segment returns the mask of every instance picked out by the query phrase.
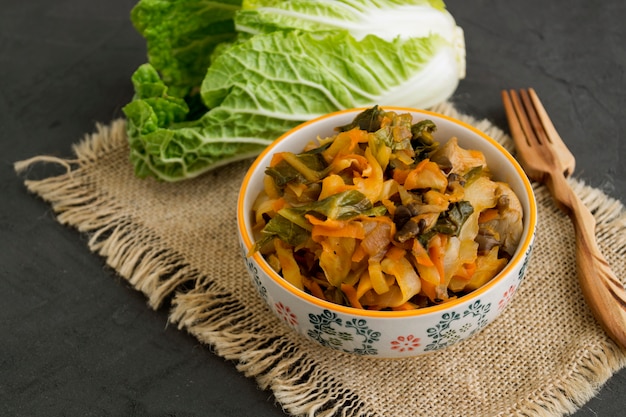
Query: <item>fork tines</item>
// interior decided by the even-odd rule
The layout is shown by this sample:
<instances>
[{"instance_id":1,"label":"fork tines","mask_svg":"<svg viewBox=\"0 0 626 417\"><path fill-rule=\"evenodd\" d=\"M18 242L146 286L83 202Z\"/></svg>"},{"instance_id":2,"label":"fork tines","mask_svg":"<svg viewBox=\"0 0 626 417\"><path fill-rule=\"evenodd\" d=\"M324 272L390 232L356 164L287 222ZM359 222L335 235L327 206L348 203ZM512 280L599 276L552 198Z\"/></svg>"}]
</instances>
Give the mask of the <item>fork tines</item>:
<instances>
[{"instance_id":1,"label":"fork tines","mask_svg":"<svg viewBox=\"0 0 626 417\"><path fill-rule=\"evenodd\" d=\"M565 176L569 176L574 171L575 165L575 158L563 141L558 133L537 94L533 88L517 90L502 91L502 97L512 137L526 137L526 146L532 146L533 144L552 145L563 167Z\"/></svg>"}]
</instances>

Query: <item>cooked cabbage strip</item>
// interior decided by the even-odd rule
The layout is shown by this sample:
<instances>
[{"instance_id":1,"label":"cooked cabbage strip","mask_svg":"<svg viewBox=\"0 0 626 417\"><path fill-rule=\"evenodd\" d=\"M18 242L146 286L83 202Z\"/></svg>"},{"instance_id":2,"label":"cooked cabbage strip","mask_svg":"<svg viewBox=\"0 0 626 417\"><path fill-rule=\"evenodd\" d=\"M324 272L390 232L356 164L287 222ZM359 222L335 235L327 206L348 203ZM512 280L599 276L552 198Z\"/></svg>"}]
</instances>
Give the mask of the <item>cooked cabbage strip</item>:
<instances>
[{"instance_id":1,"label":"cooked cabbage strip","mask_svg":"<svg viewBox=\"0 0 626 417\"><path fill-rule=\"evenodd\" d=\"M335 287L340 287L349 274L351 269L351 263L345 260L350 259L355 248L355 239L343 237L328 236L320 241L322 251L319 256L319 263L320 267L324 272L330 284Z\"/></svg>"},{"instance_id":2,"label":"cooked cabbage strip","mask_svg":"<svg viewBox=\"0 0 626 417\"><path fill-rule=\"evenodd\" d=\"M279 261L282 268L282 275L289 283L302 290L304 287L299 265L296 261L293 255L292 248L287 244L278 239L274 239L274 244Z\"/></svg>"}]
</instances>

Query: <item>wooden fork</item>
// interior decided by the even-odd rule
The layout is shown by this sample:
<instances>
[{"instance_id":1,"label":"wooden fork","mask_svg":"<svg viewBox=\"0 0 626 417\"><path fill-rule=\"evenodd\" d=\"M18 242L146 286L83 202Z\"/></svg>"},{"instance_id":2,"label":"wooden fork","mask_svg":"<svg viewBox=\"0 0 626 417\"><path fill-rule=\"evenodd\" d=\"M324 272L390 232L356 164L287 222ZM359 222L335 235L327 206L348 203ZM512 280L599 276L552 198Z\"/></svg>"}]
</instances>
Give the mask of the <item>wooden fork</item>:
<instances>
[{"instance_id":1,"label":"wooden fork","mask_svg":"<svg viewBox=\"0 0 626 417\"><path fill-rule=\"evenodd\" d=\"M521 164L531 180L546 184L558 207L568 215L573 222L576 242L576 262L578 275L583 294L594 316L610 337L623 348L626 348L626 291L611 269L598 247L595 235L596 222L592 214L570 187L566 179L574 171L575 159L559 136L533 88L527 90L513 91L502 91L502 98L511 134L514 140Z\"/></svg>"}]
</instances>

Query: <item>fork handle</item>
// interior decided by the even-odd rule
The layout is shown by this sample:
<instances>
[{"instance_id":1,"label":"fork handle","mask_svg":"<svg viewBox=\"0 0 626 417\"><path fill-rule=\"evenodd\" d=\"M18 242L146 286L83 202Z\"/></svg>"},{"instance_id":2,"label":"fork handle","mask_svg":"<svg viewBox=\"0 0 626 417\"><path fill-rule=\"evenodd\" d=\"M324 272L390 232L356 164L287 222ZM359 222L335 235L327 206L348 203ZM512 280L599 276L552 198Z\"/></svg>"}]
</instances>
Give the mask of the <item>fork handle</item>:
<instances>
[{"instance_id":1,"label":"fork handle","mask_svg":"<svg viewBox=\"0 0 626 417\"><path fill-rule=\"evenodd\" d=\"M594 316L611 338L623 348L626 348L626 291L612 270L599 248L595 237L596 221L592 214L573 190L563 175L555 170L546 180L547 185L560 208L568 214L574 225L576 244L576 263L579 280L583 294Z\"/></svg>"}]
</instances>

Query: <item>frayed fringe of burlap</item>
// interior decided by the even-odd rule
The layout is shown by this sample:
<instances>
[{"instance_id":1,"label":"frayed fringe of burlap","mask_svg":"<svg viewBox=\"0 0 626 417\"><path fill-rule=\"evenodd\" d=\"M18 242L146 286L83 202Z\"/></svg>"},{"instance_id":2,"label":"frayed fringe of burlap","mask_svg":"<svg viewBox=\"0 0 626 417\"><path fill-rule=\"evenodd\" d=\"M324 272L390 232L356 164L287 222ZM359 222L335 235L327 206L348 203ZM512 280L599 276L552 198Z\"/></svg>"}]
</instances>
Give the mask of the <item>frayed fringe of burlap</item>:
<instances>
[{"instance_id":1,"label":"frayed fringe of burlap","mask_svg":"<svg viewBox=\"0 0 626 417\"><path fill-rule=\"evenodd\" d=\"M518 402L514 408L497 414L498 417L512 416L519 417L554 417L572 414L579 409L598 393L604 382L612 376L614 371L626 367L626 358L623 351L615 344L611 343L603 347L596 345L589 347L583 357L577 359L577 367L569 373L557 376L552 382L550 387L542 387L526 398Z\"/></svg>"},{"instance_id":2,"label":"frayed fringe of burlap","mask_svg":"<svg viewBox=\"0 0 626 417\"><path fill-rule=\"evenodd\" d=\"M258 320L236 297L184 261L184 257L166 247L152 231L145 228L137 220L120 214L120 208L112 196L102 194L90 181L89 164L126 143L125 121L117 120L106 126L97 124L97 131L73 147L75 159L40 156L14 164L16 171L23 172L36 163L54 163L66 168L65 174L40 180L25 180L27 188L51 204L60 223L70 225L87 234L89 248L105 258L106 262L134 287L145 294L151 307L156 309L171 297L171 308L169 320L215 350L218 355L235 362L238 370L247 376L255 378L261 388L271 390L280 406L293 415L328 417L333 416L353 417L378 415L356 393L344 387L334 378L325 373L316 361L300 349L300 343L308 343L288 338L279 330L260 329ZM611 344L605 350L589 350L570 375L563 375L559 389L538 389L536 393L500 415L551 417L572 413L592 398L614 371L626 366L624 353ZM598 236L621 253L626 255L626 213L621 203L577 180L569 179L571 185L596 216ZM458 112L451 103L446 103L432 109L462 120L485 132L512 152L512 142L504 132L486 120L480 121ZM538 200L550 199L545 187L534 184Z\"/></svg>"},{"instance_id":3,"label":"frayed fringe of burlap","mask_svg":"<svg viewBox=\"0 0 626 417\"><path fill-rule=\"evenodd\" d=\"M325 373L316 360L300 349L300 343L309 343L300 339L296 342L285 337L280 327L273 331L260 322L255 312L248 309L231 294L219 290L214 282L207 281L186 293L179 293L173 300L170 320L186 330L200 341L211 346L219 356L235 362L238 370L247 376L255 378L260 388L272 391L277 402L290 414L299 416L340 417L375 417L377 414L369 410L354 392L344 387L333 377Z\"/></svg>"},{"instance_id":4,"label":"frayed fringe of burlap","mask_svg":"<svg viewBox=\"0 0 626 417\"><path fill-rule=\"evenodd\" d=\"M183 256L170 250L153 232L142 227L139 221L123 214L123 211L112 196L105 195L94 185L88 166L110 151L126 145L127 141L125 120L119 119L107 126L98 124L94 135L88 135L80 142L72 146L76 159L64 159L47 156L40 156L15 163L14 168L20 174L36 163L55 163L67 169L65 174L40 180L26 180L25 184L28 189L50 203L57 216L58 223L72 226L89 236L88 247L94 252L104 257L108 265L115 270L135 288L145 294L151 307L156 309L170 296L177 287L200 276L199 272L184 261Z\"/></svg>"}]
</instances>

